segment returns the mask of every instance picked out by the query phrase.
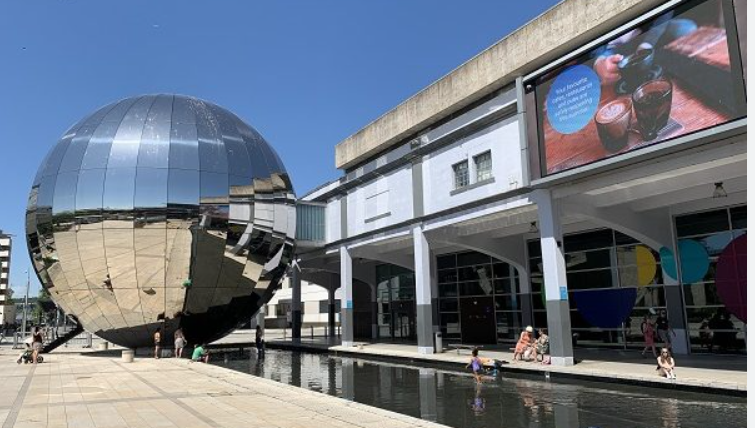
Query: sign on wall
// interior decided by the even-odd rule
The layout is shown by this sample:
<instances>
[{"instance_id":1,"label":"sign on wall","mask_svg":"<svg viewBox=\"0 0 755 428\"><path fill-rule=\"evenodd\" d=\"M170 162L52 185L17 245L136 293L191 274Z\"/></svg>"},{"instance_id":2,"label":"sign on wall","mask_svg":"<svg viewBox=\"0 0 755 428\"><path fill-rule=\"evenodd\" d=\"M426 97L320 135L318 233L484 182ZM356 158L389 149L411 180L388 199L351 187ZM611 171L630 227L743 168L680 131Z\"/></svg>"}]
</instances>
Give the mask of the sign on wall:
<instances>
[{"instance_id":1,"label":"sign on wall","mask_svg":"<svg viewBox=\"0 0 755 428\"><path fill-rule=\"evenodd\" d=\"M734 9L731 0L700 0L686 3L627 30L608 41L528 83L529 97L534 92L539 144L540 168L543 176L578 167L692 133L746 116L746 99Z\"/></svg>"}]
</instances>

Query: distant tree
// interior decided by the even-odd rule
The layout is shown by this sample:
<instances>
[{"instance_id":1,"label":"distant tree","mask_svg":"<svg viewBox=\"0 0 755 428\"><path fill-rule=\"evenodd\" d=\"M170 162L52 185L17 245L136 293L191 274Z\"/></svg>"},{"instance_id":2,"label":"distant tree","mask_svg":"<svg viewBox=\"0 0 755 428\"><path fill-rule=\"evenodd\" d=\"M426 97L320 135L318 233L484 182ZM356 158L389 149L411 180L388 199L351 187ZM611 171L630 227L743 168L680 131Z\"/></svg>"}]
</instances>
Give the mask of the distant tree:
<instances>
[{"instance_id":1,"label":"distant tree","mask_svg":"<svg viewBox=\"0 0 755 428\"><path fill-rule=\"evenodd\" d=\"M36 321L39 325L43 322L48 320L50 314L54 312L56 307L54 303L51 298L49 291L45 287L41 288L37 299L33 309L31 319Z\"/></svg>"}]
</instances>

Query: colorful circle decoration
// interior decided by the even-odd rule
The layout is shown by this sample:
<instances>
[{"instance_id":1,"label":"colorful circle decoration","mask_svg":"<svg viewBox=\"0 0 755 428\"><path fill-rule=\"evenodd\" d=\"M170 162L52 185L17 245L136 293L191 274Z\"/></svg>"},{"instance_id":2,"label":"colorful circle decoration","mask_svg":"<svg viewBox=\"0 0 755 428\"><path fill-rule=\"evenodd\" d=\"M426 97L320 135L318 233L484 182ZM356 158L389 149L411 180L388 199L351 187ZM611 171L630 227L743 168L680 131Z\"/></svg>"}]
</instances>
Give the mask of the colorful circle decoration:
<instances>
[{"instance_id":1,"label":"colorful circle decoration","mask_svg":"<svg viewBox=\"0 0 755 428\"><path fill-rule=\"evenodd\" d=\"M704 278L708 271L710 266L710 262L707 250L700 242L690 239L680 239L677 244L682 268L682 282L686 284L696 283ZM670 249L663 247L660 252L662 268L667 275L676 281L677 278L676 264L674 260L673 253Z\"/></svg>"},{"instance_id":2,"label":"colorful circle decoration","mask_svg":"<svg viewBox=\"0 0 755 428\"><path fill-rule=\"evenodd\" d=\"M562 134L569 134L579 131L590 123L598 107L601 95L601 87L599 78L592 68L585 65L575 65L567 68L559 74L553 82L546 97L547 117L553 129Z\"/></svg>"},{"instance_id":3,"label":"colorful circle decoration","mask_svg":"<svg viewBox=\"0 0 755 428\"><path fill-rule=\"evenodd\" d=\"M730 312L742 321L746 323L747 313L747 285L746 234L738 237L728 244L719 257L716 269L716 285L717 293L721 301Z\"/></svg>"},{"instance_id":4,"label":"colorful circle decoration","mask_svg":"<svg viewBox=\"0 0 755 428\"><path fill-rule=\"evenodd\" d=\"M661 261L661 266L663 271L665 275L675 280L677 279L677 274L676 263L674 257L673 251L665 246L660 249L659 253Z\"/></svg>"},{"instance_id":5,"label":"colorful circle decoration","mask_svg":"<svg viewBox=\"0 0 755 428\"><path fill-rule=\"evenodd\" d=\"M638 245L635 250L638 275L638 286L643 287L652 283L655 278L657 271L657 267L656 260L651 250L647 247L643 245Z\"/></svg>"},{"instance_id":6,"label":"colorful circle decoration","mask_svg":"<svg viewBox=\"0 0 755 428\"><path fill-rule=\"evenodd\" d=\"M622 288L618 289L613 289L582 291L573 293L572 297L580 314L587 322L596 327L608 329L620 327L630 314L635 305L637 294L637 288Z\"/></svg>"}]
</instances>

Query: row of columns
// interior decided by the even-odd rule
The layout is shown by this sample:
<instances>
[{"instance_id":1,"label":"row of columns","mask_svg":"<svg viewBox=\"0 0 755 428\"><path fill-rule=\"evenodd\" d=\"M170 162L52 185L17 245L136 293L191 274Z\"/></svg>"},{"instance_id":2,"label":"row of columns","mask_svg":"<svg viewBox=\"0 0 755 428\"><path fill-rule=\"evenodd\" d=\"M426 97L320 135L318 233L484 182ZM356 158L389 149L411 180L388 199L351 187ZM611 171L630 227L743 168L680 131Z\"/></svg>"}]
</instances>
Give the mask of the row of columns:
<instances>
[{"instance_id":1,"label":"row of columns","mask_svg":"<svg viewBox=\"0 0 755 428\"><path fill-rule=\"evenodd\" d=\"M552 364L566 366L574 364L567 279L560 206L548 190L536 190L531 198L537 203L544 279L544 287ZM434 352L434 333L440 330L437 307L436 260L426 233L421 225L415 225L412 230L416 295L416 324L418 353L429 354ZM341 334L343 346L354 346L353 258L350 248L343 244L339 249L340 269L340 284L342 292L341 309ZM686 340L681 301L681 289L677 283L667 277L665 289L670 322L677 333L674 348L680 353L686 353ZM301 336L302 313L301 308L301 270L295 263L292 270L293 287L292 306L293 339L298 340ZM377 337L378 321L376 286L372 284L371 296L372 328L372 338ZM328 302L328 321L330 332L335 330L335 287L329 287ZM519 266L523 292L529 289L528 272L523 263ZM533 323L528 314L525 324Z\"/></svg>"},{"instance_id":2,"label":"row of columns","mask_svg":"<svg viewBox=\"0 0 755 428\"><path fill-rule=\"evenodd\" d=\"M559 211L548 194L538 202L538 210L541 229L541 243L543 259L547 317L551 343L552 365L570 365L574 364L565 264ZM439 330L439 321L437 317L437 294L435 260L426 234L421 225L415 225L412 230L415 276L417 349L420 354L430 354L435 352L434 333ZM353 261L349 248L344 245L339 248L340 266L340 277L342 293L341 324L343 346L354 346L353 307ZM377 337L377 304L374 286L372 292L373 317L372 321L373 337ZM300 296L300 280L294 271L294 303ZM292 320L300 323L300 313L294 305Z\"/></svg>"}]
</instances>

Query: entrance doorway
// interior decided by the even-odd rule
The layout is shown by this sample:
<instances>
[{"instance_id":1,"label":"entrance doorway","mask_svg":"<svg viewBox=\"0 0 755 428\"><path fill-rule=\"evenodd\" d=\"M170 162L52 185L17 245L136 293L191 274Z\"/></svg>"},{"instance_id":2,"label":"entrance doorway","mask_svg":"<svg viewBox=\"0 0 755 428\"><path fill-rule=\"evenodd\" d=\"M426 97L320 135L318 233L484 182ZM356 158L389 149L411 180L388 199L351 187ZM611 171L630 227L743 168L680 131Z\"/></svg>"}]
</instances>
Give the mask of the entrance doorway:
<instances>
[{"instance_id":1,"label":"entrance doorway","mask_svg":"<svg viewBox=\"0 0 755 428\"><path fill-rule=\"evenodd\" d=\"M416 340L416 317L415 300L409 301L397 301L391 302L391 339L408 340Z\"/></svg>"},{"instance_id":2,"label":"entrance doorway","mask_svg":"<svg viewBox=\"0 0 755 428\"><path fill-rule=\"evenodd\" d=\"M495 315L494 301L492 297L471 297L460 299L461 330L462 342L470 344L495 344L497 340L496 335Z\"/></svg>"}]
</instances>

